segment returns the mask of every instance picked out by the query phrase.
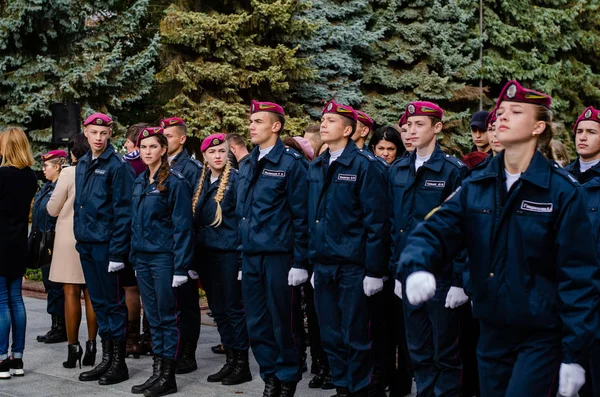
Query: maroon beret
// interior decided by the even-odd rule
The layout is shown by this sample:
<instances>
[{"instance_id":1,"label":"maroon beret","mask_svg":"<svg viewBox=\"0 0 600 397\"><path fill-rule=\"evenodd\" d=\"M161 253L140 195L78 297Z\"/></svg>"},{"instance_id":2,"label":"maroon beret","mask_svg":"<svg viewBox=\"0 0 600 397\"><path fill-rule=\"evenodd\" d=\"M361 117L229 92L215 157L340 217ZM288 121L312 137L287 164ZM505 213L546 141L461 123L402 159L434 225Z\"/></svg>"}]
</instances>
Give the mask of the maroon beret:
<instances>
[{"instance_id":1,"label":"maroon beret","mask_svg":"<svg viewBox=\"0 0 600 397\"><path fill-rule=\"evenodd\" d=\"M53 150L41 155L42 161L46 161L51 159L58 158L62 157L65 158L67 157L67 153L63 150Z\"/></svg>"},{"instance_id":2,"label":"maroon beret","mask_svg":"<svg viewBox=\"0 0 600 397\"><path fill-rule=\"evenodd\" d=\"M435 117L441 119L443 118L443 110L437 105L431 102L423 101L415 101L417 102L412 102L407 105L405 114L407 119L413 116L424 116Z\"/></svg>"},{"instance_id":3,"label":"maroon beret","mask_svg":"<svg viewBox=\"0 0 600 397\"><path fill-rule=\"evenodd\" d=\"M488 114L488 115L485 122L486 128L495 123L497 118L496 111L497 113L497 109L495 106Z\"/></svg>"},{"instance_id":4,"label":"maroon beret","mask_svg":"<svg viewBox=\"0 0 600 397\"><path fill-rule=\"evenodd\" d=\"M586 121L588 120L600 123L600 110L595 109L595 108L591 106L587 108L586 108L581 115L577 119L573 128L573 133L576 133L577 128L579 123L582 121Z\"/></svg>"},{"instance_id":5,"label":"maroon beret","mask_svg":"<svg viewBox=\"0 0 600 397\"><path fill-rule=\"evenodd\" d=\"M504 101L535 104L543 106L550 109L552 100L550 96L540 92L522 87L516 80L511 80L505 85L498 98L496 106L497 107Z\"/></svg>"},{"instance_id":6,"label":"maroon beret","mask_svg":"<svg viewBox=\"0 0 600 397\"><path fill-rule=\"evenodd\" d=\"M267 112L276 113L285 116L284 109L279 105L275 103L269 102L259 102L253 99L251 102L250 115L259 112Z\"/></svg>"},{"instance_id":7,"label":"maroon beret","mask_svg":"<svg viewBox=\"0 0 600 397\"><path fill-rule=\"evenodd\" d=\"M94 113L85 119L84 123L84 127L92 124L94 125L111 127L113 123L113 120L108 116L102 113Z\"/></svg>"},{"instance_id":8,"label":"maroon beret","mask_svg":"<svg viewBox=\"0 0 600 397\"><path fill-rule=\"evenodd\" d=\"M185 126L185 122L181 118L177 117L173 117L164 119L160 122L160 126L164 129L173 126L177 126L182 125L180 126Z\"/></svg>"},{"instance_id":9,"label":"maroon beret","mask_svg":"<svg viewBox=\"0 0 600 397\"><path fill-rule=\"evenodd\" d=\"M367 126L371 131L373 129L374 123L372 119L369 115L362 111L358 110L356 110L358 121L360 121L363 125Z\"/></svg>"},{"instance_id":10,"label":"maroon beret","mask_svg":"<svg viewBox=\"0 0 600 397\"><path fill-rule=\"evenodd\" d=\"M407 124L407 119L406 114L408 113L404 112L400 118L398 124L398 126L402 127L403 125Z\"/></svg>"},{"instance_id":11,"label":"maroon beret","mask_svg":"<svg viewBox=\"0 0 600 397\"><path fill-rule=\"evenodd\" d=\"M211 147L217 146L225 142L226 140L226 134L222 133L217 133L219 134L213 134L209 136L202 141L201 148L201 152L203 153L208 149Z\"/></svg>"},{"instance_id":12,"label":"maroon beret","mask_svg":"<svg viewBox=\"0 0 600 397\"><path fill-rule=\"evenodd\" d=\"M356 111L350 106L338 104L332 99L325 107L322 112L322 115L329 113L339 114L344 117L350 118L356 122L358 121L358 115Z\"/></svg>"},{"instance_id":13,"label":"maroon beret","mask_svg":"<svg viewBox=\"0 0 600 397\"><path fill-rule=\"evenodd\" d=\"M136 146L139 147L141 141L152 136L158 135L162 135L165 133L164 132L163 128L159 127L149 127L142 129L142 130L139 135L137 141Z\"/></svg>"}]
</instances>

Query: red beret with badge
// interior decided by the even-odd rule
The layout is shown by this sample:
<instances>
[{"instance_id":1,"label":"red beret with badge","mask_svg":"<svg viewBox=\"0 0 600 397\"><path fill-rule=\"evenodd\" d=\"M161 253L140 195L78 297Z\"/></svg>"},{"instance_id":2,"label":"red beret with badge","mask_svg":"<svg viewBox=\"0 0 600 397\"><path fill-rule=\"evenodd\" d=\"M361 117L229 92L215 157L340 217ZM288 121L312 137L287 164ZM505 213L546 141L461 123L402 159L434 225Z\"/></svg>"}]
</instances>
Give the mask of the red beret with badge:
<instances>
[{"instance_id":1,"label":"red beret with badge","mask_svg":"<svg viewBox=\"0 0 600 397\"><path fill-rule=\"evenodd\" d=\"M167 118L162 120L160 123L160 127L164 129L169 127L176 126L185 126L185 122L181 118L177 117L170 117L172 118Z\"/></svg>"},{"instance_id":2,"label":"red beret with badge","mask_svg":"<svg viewBox=\"0 0 600 397\"><path fill-rule=\"evenodd\" d=\"M110 127L113 123L113 120L108 116L102 113L94 113L85 119L84 124L84 126L93 125Z\"/></svg>"},{"instance_id":3,"label":"red beret with badge","mask_svg":"<svg viewBox=\"0 0 600 397\"><path fill-rule=\"evenodd\" d=\"M373 130L374 122L370 116L364 112L359 110L356 110L358 121L369 128L369 131Z\"/></svg>"},{"instance_id":4,"label":"red beret with badge","mask_svg":"<svg viewBox=\"0 0 600 397\"><path fill-rule=\"evenodd\" d=\"M52 159L59 158L67 158L67 153L63 150L53 150L41 155L41 158L44 162Z\"/></svg>"},{"instance_id":5,"label":"red beret with badge","mask_svg":"<svg viewBox=\"0 0 600 397\"><path fill-rule=\"evenodd\" d=\"M279 114L285 117L284 108L279 105L275 103L269 102L259 102L255 100L251 100L250 114L254 114L260 112L269 112Z\"/></svg>"},{"instance_id":6,"label":"red beret with badge","mask_svg":"<svg viewBox=\"0 0 600 397\"><path fill-rule=\"evenodd\" d=\"M138 138L136 145L138 147L140 146L140 142L145 139L150 137L152 136L161 135L165 134L163 128L159 127L148 127L143 129L142 130L139 135Z\"/></svg>"},{"instance_id":7,"label":"red beret with badge","mask_svg":"<svg viewBox=\"0 0 600 397\"><path fill-rule=\"evenodd\" d=\"M350 106L338 104L332 99L325 107L322 112L322 115L329 113L339 114L339 115L350 119L356 122L358 121L358 115L356 111Z\"/></svg>"},{"instance_id":8,"label":"red beret with badge","mask_svg":"<svg viewBox=\"0 0 600 397\"><path fill-rule=\"evenodd\" d=\"M219 134L213 134L209 136L202 141L201 148L201 152L203 153L211 147L217 146L223 144L226 140L226 134L222 133L217 133Z\"/></svg>"},{"instance_id":9,"label":"red beret with badge","mask_svg":"<svg viewBox=\"0 0 600 397\"><path fill-rule=\"evenodd\" d=\"M488 128L493 124L496 122L497 118L496 111L497 113L497 108L494 107L488 114L488 115L485 122L486 128Z\"/></svg>"},{"instance_id":10,"label":"red beret with badge","mask_svg":"<svg viewBox=\"0 0 600 397\"><path fill-rule=\"evenodd\" d=\"M496 106L497 108L503 101L512 102L527 103L536 105L540 105L550 109L552 101L550 96L541 92L522 87L520 83L515 80L511 80L505 85L498 98Z\"/></svg>"},{"instance_id":11,"label":"red beret with badge","mask_svg":"<svg viewBox=\"0 0 600 397\"><path fill-rule=\"evenodd\" d=\"M423 101L415 101L417 102L412 102L407 105L405 115L408 122L408 118L415 116L425 116L438 118L443 120L443 111L438 105L431 102Z\"/></svg>"},{"instance_id":12,"label":"red beret with badge","mask_svg":"<svg viewBox=\"0 0 600 397\"><path fill-rule=\"evenodd\" d=\"M599 123L600 123L600 110L598 110L591 106L588 106L582 113L578 118L575 123L573 129L573 133L576 133L578 125L581 121L593 121Z\"/></svg>"},{"instance_id":13,"label":"red beret with badge","mask_svg":"<svg viewBox=\"0 0 600 397\"><path fill-rule=\"evenodd\" d=\"M402 127L403 125L407 124L407 119L406 114L408 113L404 112L400 118L398 124L398 126Z\"/></svg>"}]
</instances>

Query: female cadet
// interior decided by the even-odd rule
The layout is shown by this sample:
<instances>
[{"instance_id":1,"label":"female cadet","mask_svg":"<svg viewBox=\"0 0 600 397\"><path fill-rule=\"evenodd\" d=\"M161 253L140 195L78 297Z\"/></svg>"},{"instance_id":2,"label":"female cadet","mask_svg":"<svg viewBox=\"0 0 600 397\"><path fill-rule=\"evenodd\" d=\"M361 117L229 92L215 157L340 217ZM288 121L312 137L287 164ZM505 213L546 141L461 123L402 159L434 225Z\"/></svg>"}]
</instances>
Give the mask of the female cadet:
<instances>
[{"instance_id":1,"label":"female cadet","mask_svg":"<svg viewBox=\"0 0 600 397\"><path fill-rule=\"evenodd\" d=\"M208 377L208 382L221 382L225 385L235 385L250 381L251 377L248 360L249 343L241 297L241 285L237 278L240 260L240 255L237 251L237 229L238 219L235 214L238 174L227 160L228 147L225 134L214 134L204 139L201 148L205 161L201 177L193 197L195 244L195 252L203 254L195 257L195 262L211 308L226 354L226 363L220 371Z\"/></svg>"},{"instance_id":2,"label":"female cadet","mask_svg":"<svg viewBox=\"0 0 600 397\"><path fill-rule=\"evenodd\" d=\"M552 130L551 98L544 94L524 88L516 81L510 81L499 96L497 108L497 137L506 149L491 160L487 167L475 171L428 220L420 224L410 236L397 268L407 270L406 294L411 304L418 304L431 298L435 293L435 278L431 273L466 246L470 260L468 264L472 281L472 297L474 317L480 319L481 331L478 346L478 359L482 397L556 395L557 385L562 396L574 396L584 383L585 373L581 365L585 363L599 326L596 310L599 290L598 261L590 222L587 216L584 190L574 178L550 161Z\"/></svg>"},{"instance_id":3,"label":"female cadet","mask_svg":"<svg viewBox=\"0 0 600 397\"><path fill-rule=\"evenodd\" d=\"M187 270L192 258L192 212L190 187L183 175L170 169L167 154L168 142L160 127L150 127L142 130L138 139L141 156L148 169L137 178L134 184L132 202L132 228L131 261L135 269L144 309L150 323L154 354L153 374L144 384L133 386L132 393L152 397L167 395L177 391L175 376L175 360L177 359L180 335L178 317L178 307L173 288L178 287L187 281Z\"/></svg>"}]
</instances>

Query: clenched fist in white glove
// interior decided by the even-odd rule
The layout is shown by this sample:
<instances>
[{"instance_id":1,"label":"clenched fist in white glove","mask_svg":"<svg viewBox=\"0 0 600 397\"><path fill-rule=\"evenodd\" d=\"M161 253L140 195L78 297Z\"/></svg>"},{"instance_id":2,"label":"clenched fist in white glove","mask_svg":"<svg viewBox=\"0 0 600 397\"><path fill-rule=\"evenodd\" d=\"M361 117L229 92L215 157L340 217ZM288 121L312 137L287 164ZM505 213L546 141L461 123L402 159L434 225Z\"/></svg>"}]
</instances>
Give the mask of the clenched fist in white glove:
<instances>
[{"instance_id":1,"label":"clenched fist in white glove","mask_svg":"<svg viewBox=\"0 0 600 397\"><path fill-rule=\"evenodd\" d=\"M302 284L308 280L308 271L304 269L295 268L291 268L288 274L288 285L293 286L297 286Z\"/></svg>"},{"instance_id":2,"label":"clenched fist in white glove","mask_svg":"<svg viewBox=\"0 0 600 397\"><path fill-rule=\"evenodd\" d=\"M199 275L196 271L192 270L188 270L188 275L191 279L195 279L195 280L199 279Z\"/></svg>"},{"instance_id":3,"label":"clenched fist in white glove","mask_svg":"<svg viewBox=\"0 0 600 397\"><path fill-rule=\"evenodd\" d=\"M173 275L172 287L174 288L178 287L182 285L188 281L188 277L186 276Z\"/></svg>"},{"instance_id":4,"label":"clenched fist in white glove","mask_svg":"<svg viewBox=\"0 0 600 397\"><path fill-rule=\"evenodd\" d=\"M578 364L573 363L569 364L562 363L559 372L559 393L561 396L570 397L576 396L578 392L585 383L585 369Z\"/></svg>"},{"instance_id":5,"label":"clenched fist in white glove","mask_svg":"<svg viewBox=\"0 0 600 397\"><path fill-rule=\"evenodd\" d=\"M242 271L240 271L242 270L238 271L237 280L240 281L242 280Z\"/></svg>"},{"instance_id":6,"label":"clenched fist in white glove","mask_svg":"<svg viewBox=\"0 0 600 397\"><path fill-rule=\"evenodd\" d=\"M116 272L121 270L124 269L125 265L124 263L120 262L115 262L109 261L108 272Z\"/></svg>"},{"instance_id":7,"label":"clenched fist in white glove","mask_svg":"<svg viewBox=\"0 0 600 397\"><path fill-rule=\"evenodd\" d=\"M450 287L446 298L445 307L447 308L454 309L464 304L468 301L468 296L465 294L463 289L458 287Z\"/></svg>"},{"instance_id":8,"label":"clenched fist in white glove","mask_svg":"<svg viewBox=\"0 0 600 397\"><path fill-rule=\"evenodd\" d=\"M417 271L408 276L405 286L408 300L412 305L418 305L429 300L435 295L436 287L436 282L435 277L431 273L424 271Z\"/></svg>"},{"instance_id":9,"label":"clenched fist in white glove","mask_svg":"<svg viewBox=\"0 0 600 397\"><path fill-rule=\"evenodd\" d=\"M381 278L377 278L366 276L365 276L363 280L363 288L365 295L369 297L379 292L383 289L384 283L383 279Z\"/></svg>"},{"instance_id":10,"label":"clenched fist in white glove","mask_svg":"<svg viewBox=\"0 0 600 397\"><path fill-rule=\"evenodd\" d=\"M399 280L395 280L395 284L394 291L395 295L402 299L402 284Z\"/></svg>"}]
</instances>

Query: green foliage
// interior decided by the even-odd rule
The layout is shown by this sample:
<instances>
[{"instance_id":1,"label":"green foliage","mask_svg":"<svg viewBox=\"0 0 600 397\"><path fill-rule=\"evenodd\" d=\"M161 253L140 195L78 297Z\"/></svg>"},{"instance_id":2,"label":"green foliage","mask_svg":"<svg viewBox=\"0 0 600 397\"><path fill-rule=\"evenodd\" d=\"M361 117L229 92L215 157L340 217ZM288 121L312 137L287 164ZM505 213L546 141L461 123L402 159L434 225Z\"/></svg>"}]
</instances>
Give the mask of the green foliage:
<instances>
[{"instance_id":1,"label":"green foliage","mask_svg":"<svg viewBox=\"0 0 600 397\"><path fill-rule=\"evenodd\" d=\"M42 281L43 278L42 275L41 269L26 269L24 277L25 279L33 281Z\"/></svg>"}]
</instances>

